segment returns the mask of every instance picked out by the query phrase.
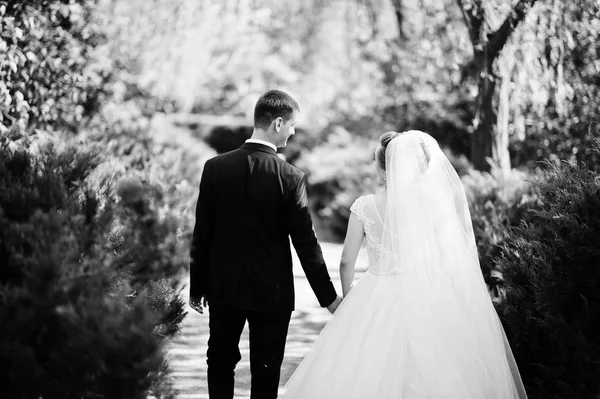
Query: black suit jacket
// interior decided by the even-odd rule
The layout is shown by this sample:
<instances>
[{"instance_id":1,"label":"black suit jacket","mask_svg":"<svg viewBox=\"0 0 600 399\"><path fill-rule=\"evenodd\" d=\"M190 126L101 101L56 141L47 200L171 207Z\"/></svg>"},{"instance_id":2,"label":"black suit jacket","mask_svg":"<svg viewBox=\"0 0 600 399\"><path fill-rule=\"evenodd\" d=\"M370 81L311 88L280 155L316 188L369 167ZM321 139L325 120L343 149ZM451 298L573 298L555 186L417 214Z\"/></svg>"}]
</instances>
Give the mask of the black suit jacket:
<instances>
[{"instance_id":1,"label":"black suit jacket","mask_svg":"<svg viewBox=\"0 0 600 399\"><path fill-rule=\"evenodd\" d=\"M306 178L303 172L279 158L274 150L262 144L246 143L241 148L207 160L202 175L196 213L196 221L191 249L190 297L206 296L210 304L226 305L251 311L281 311L294 309L294 291L290 242L291 238L308 280L321 306L327 306L333 302L337 295L330 278L313 227L308 207L306 189Z\"/></svg>"}]
</instances>

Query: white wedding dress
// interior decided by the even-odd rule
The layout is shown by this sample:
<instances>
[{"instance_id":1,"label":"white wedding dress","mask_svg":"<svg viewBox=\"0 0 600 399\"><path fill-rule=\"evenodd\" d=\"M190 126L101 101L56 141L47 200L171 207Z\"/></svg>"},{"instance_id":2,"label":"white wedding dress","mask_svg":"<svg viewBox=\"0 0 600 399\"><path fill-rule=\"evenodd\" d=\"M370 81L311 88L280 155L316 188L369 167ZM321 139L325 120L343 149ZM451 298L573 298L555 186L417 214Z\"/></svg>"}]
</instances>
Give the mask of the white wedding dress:
<instances>
[{"instance_id":1,"label":"white wedding dress","mask_svg":"<svg viewBox=\"0 0 600 399\"><path fill-rule=\"evenodd\" d=\"M459 222L438 219L450 208L439 205L433 215L427 199L441 201L448 193L436 192L434 196L419 196L411 199L394 183L403 184L407 181L388 173L388 195L387 215L379 214L372 194L358 198L350 209L363 222L369 268L348 294L286 385L283 397L287 399L352 399L400 398L405 399L498 399L527 398L501 324L489 296L477 261L471 252L474 241L470 224L454 236L447 236ZM426 155L426 168L434 168L437 145L427 141L432 147ZM428 222L417 219L435 216L432 230L424 229ZM406 213L390 211L394 200ZM391 152L388 145L388 159L406 154ZM394 218L406 228L395 231ZM390 167L399 168L408 165L391 163ZM447 265L436 269L435 260ZM404 246L399 248L396 244L400 239ZM397 251L402 251L404 258L398 257ZM439 190L439 181L432 181L435 185ZM427 238L437 234L437 240Z\"/></svg>"}]
</instances>

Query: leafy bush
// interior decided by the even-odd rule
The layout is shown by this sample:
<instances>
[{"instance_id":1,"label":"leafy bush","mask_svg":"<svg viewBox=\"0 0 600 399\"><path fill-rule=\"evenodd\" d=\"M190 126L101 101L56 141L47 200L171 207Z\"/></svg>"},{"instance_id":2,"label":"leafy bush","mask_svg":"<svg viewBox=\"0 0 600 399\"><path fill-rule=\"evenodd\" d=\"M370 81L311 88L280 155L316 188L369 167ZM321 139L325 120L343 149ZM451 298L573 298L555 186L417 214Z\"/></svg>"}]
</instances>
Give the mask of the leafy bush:
<instances>
[{"instance_id":1,"label":"leafy bush","mask_svg":"<svg viewBox=\"0 0 600 399\"><path fill-rule=\"evenodd\" d=\"M509 230L498 263L499 270L504 274L507 296L499 310L511 342L512 347L530 398L597 398L600 393L600 316L600 290L600 205L600 176L586 167L572 163L564 163L548 170L534 183L542 204L532 220Z\"/></svg>"},{"instance_id":2,"label":"leafy bush","mask_svg":"<svg viewBox=\"0 0 600 399\"><path fill-rule=\"evenodd\" d=\"M159 214L160 200L136 179L123 180L118 186L121 202L115 205L113 182L106 178L93 189L88 178L99 163L98 155L69 148L59 150L52 146L43 147L39 156L34 158L24 150L13 151L2 145L0 161L0 258L2 266L0 316L0 368L4 383L4 392L15 398L89 398L93 397L142 398L151 393L157 397L171 396L163 350L164 338L175 334L184 315L175 280L182 267L177 255L180 250L175 235L178 221Z\"/></svg>"},{"instance_id":3,"label":"leafy bush","mask_svg":"<svg viewBox=\"0 0 600 399\"><path fill-rule=\"evenodd\" d=\"M496 270L494 262L500 251L501 246L506 236L507 228L519 225L521 221L529 217L529 211L538 205L537 198L528 180L528 174L514 169L508 176L503 176L500 170L494 168L491 173L477 171L472 169L461 178L467 196L483 275L492 295L496 300L501 300L503 296L502 283L502 275Z\"/></svg>"},{"instance_id":4,"label":"leafy bush","mask_svg":"<svg viewBox=\"0 0 600 399\"><path fill-rule=\"evenodd\" d=\"M29 128L30 135L36 129L50 129L77 130L84 120L98 110L105 93L105 83L109 76L107 69L93 63L92 51L102 42L103 36L99 24L92 18L95 2L80 0L68 1L56 0L34 0L26 2L0 1L0 111L0 133L10 133L10 138L17 139Z\"/></svg>"},{"instance_id":5,"label":"leafy bush","mask_svg":"<svg viewBox=\"0 0 600 399\"><path fill-rule=\"evenodd\" d=\"M98 54L103 36L93 1L55 1L1 2L0 56L0 94L2 107L0 119L0 289L1 295L0 310L0 370L5 382L5 393L14 398L46 397L75 398L102 397L127 398L173 396L164 353L165 339L176 333L184 316L178 284L187 259L185 207L192 207L180 199L194 190L184 179L198 172L188 153L166 142L160 145L149 135L150 123L138 99L125 100L132 95L110 80L112 63ZM72 144L58 147L57 141L68 141L66 133L71 133ZM117 180L130 175L115 188ZM117 190L122 199L116 204Z\"/></svg>"},{"instance_id":6,"label":"leafy bush","mask_svg":"<svg viewBox=\"0 0 600 399\"><path fill-rule=\"evenodd\" d=\"M195 220L195 208L202 169L206 160L216 155L215 151L202 142L186 129L177 126L164 114L158 112L146 116L135 101L114 101L104 106L102 110L91 122L89 128L76 138L83 143L93 143L102 149L102 162L93 174L95 180L110 176L135 175L161 199L160 213L179 220L177 232L181 250L178 254L178 261L188 265L189 244Z\"/></svg>"},{"instance_id":7,"label":"leafy bush","mask_svg":"<svg viewBox=\"0 0 600 399\"><path fill-rule=\"evenodd\" d=\"M205 142L219 153L223 153L237 149L244 144L245 140L251 137L253 128L250 126L217 126L212 129L208 136L206 137Z\"/></svg>"}]
</instances>

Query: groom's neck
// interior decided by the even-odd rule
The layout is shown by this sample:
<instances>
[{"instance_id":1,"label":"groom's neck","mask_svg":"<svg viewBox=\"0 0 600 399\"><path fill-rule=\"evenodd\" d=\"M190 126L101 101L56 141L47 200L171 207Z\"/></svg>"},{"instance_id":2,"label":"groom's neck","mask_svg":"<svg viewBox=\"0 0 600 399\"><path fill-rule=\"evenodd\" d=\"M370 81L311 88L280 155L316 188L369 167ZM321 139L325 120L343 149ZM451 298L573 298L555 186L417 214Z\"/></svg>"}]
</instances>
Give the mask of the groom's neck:
<instances>
[{"instance_id":1,"label":"groom's neck","mask_svg":"<svg viewBox=\"0 0 600 399\"><path fill-rule=\"evenodd\" d=\"M267 132L263 130L259 129L254 129L251 138L252 139L265 141L274 144L272 145L276 145L273 140L274 139L270 138Z\"/></svg>"}]
</instances>

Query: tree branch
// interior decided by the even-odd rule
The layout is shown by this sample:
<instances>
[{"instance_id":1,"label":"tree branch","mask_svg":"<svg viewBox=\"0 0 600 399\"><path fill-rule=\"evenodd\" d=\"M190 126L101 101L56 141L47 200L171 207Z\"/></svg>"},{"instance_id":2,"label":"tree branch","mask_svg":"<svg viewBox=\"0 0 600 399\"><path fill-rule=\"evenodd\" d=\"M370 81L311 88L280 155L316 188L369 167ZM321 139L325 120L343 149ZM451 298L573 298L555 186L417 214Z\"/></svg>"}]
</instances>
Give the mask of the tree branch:
<instances>
[{"instance_id":1,"label":"tree branch","mask_svg":"<svg viewBox=\"0 0 600 399\"><path fill-rule=\"evenodd\" d=\"M399 36L400 39L403 40L407 37L406 36L404 32L404 16L402 10L402 0L392 0L393 5L395 10L396 17L398 26Z\"/></svg>"},{"instance_id":2,"label":"tree branch","mask_svg":"<svg viewBox=\"0 0 600 399\"><path fill-rule=\"evenodd\" d=\"M535 4L537 0L520 0L513 8L499 28L495 32L488 35L488 40L486 46L486 51L493 59L501 51L511 34L516 28L519 23L523 21L529 9ZM460 2L462 0L456 0Z\"/></svg>"},{"instance_id":3,"label":"tree branch","mask_svg":"<svg viewBox=\"0 0 600 399\"><path fill-rule=\"evenodd\" d=\"M482 28L484 20L483 9L481 4L481 0L476 0L472 2L471 0L456 0L468 28L470 38L473 48L480 44Z\"/></svg>"}]
</instances>

